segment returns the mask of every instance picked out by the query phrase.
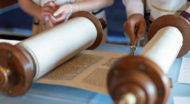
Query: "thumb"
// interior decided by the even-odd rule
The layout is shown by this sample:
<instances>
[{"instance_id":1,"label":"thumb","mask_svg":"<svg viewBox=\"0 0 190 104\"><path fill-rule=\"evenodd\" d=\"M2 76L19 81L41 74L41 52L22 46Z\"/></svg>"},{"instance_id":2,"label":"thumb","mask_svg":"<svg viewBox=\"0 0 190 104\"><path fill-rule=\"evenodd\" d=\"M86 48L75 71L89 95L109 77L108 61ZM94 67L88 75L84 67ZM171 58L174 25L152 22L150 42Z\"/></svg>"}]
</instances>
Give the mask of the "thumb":
<instances>
[{"instance_id":1,"label":"thumb","mask_svg":"<svg viewBox=\"0 0 190 104\"><path fill-rule=\"evenodd\" d=\"M146 23L145 22L141 22L138 28L137 34L137 38L141 38L142 35L145 30L146 26Z\"/></svg>"},{"instance_id":2,"label":"thumb","mask_svg":"<svg viewBox=\"0 0 190 104\"><path fill-rule=\"evenodd\" d=\"M63 9L62 11L62 8L60 8L56 10L53 15L55 17L62 13Z\"/></svg>"}]
</instances>

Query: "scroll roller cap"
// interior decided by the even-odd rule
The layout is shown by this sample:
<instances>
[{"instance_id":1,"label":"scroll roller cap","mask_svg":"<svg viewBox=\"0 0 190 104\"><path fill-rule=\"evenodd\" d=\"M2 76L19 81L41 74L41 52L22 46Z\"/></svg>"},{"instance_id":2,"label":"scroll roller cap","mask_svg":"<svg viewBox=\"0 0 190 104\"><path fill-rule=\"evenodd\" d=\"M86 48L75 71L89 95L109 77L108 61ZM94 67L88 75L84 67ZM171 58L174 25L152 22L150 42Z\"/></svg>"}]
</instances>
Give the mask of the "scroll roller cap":
<instances>
[{"instance_id":1,"label":"scroll roller cap","mask_svg":"<svg viewBox=\"0 0 190 104\"><path fill-rule=\"evenodd\" d=\"M32 81L32 73L31 68L29 62L27 58L21 50L16 46L6 43L0 43L0 91L9 96L17 96L25 94L29 89L31 87Z\"/></svg>"}]
</instances>

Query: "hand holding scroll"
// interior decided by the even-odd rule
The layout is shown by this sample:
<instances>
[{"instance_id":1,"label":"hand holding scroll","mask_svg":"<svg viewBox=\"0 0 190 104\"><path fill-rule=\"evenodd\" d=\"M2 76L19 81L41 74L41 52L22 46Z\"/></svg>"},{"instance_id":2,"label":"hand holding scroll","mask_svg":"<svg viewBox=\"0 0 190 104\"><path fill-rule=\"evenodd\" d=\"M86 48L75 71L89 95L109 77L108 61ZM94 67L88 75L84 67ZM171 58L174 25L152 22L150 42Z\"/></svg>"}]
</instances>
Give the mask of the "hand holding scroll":
<instances>
[{"instance_id":1,"label":"hand holding scroll","mask_svg":"<svg viewBox=\"0 0 190 104\"><path fill-rule=\"evenodd\" d=\"M60 5L56 11L54 11L53 15L50 16L50 21L52 26L56 25L63 22L64 21L66 21L72 13L73 12L73 8L72 4L63 4L65 5Z\"/></svg>"},{"instance_id":2,"label":"hand holding scroll","mask_svg":"<svg viewBox=\"0 0 190 104\"><path fill-rule=\"evenodd\" d=\"M130 16L126 22L125 22L123 26L126 33L128 33L128 34L130 38L131 43L134 44L135 44L135 40L141 38L142 36L141 34L145 31L146 23L144 18L143 15L139 14L134 14ZM137 31L135 30L136 28L137 30Z\"/></svg>"},{"instance_id":3,"label":"hand holding scroll","mask_svg":"<svg viewBox=\"0 0 190 104\"><path fill-rule=\"evenodd\" d=\"M43 21L46 21L46 17L47 17L53 14L56 9L57 9L57 4L56 6L55 2L51 1L49 3L48 1L45 5L44 3L44 7L43 5L40 12L40 18L39 19Z\"/></svg>"}]
</instances>

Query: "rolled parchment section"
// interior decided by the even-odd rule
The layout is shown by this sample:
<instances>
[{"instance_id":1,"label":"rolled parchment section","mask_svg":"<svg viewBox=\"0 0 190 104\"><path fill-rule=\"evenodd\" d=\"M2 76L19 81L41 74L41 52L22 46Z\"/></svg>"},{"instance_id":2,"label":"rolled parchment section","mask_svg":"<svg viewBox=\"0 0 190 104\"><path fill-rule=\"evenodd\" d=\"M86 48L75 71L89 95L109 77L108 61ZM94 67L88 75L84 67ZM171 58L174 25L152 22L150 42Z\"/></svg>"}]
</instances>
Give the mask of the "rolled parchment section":
<instances>
[{"instance_id":1,"label":"rolled parchment section","mask_svg":"<svg viewBox=\"0 0 190 104\"><path fill-rule=\"evenodd\" d=\"M150 40L145 46L142 50L139 55L133 55L126 56L118 60L111 68L108 74L107 83L108 91L112 98L116 104L130 104L130 102L135 102L135 104L165 104L169 96L170 89L171 85L171 81L166 74L177 57L181 57L190 49L187 44L190 38L190 29L189 22L184 17L180 16L171 15L168 15L157 18L151 25L148 34Z\"/></svg>"}]
</instances>

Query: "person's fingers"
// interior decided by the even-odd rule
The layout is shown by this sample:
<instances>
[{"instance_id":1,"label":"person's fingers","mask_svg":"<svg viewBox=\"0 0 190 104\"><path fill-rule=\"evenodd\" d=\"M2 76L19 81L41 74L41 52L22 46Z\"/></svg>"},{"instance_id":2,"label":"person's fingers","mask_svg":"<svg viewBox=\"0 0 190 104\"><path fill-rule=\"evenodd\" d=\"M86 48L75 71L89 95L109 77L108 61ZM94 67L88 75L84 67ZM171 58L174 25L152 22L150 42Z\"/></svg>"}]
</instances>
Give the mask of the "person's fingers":
<instances>
[{"instance_id":1,"label":"person's fingers","mask_svg":"<svg viewBox=\"0 0 190 104\"><path fill-rule=\"evenodd\" d=\"M127 21L124 25L124 30L128 33L131 43L134 44L135 42L136 37L134 32L135 28L135 25Z\"/></svg>"},{"instance_id":2,"label":"person's fingers","mask_svg":"<svg viewBox=\"0 0 190 104\"><path fill-rule=\"evenodd\" d=\"M55 11L53 15L53 16L57 16L61 14L64 10L64 9L65 8L61 7Z\"/></svg>"},{"instance_id":3,"label":"person's fingers","mask_svg":"<svg viewBox=\"0 0 190 104\"><path fill-rule=\"evenodd\" d=\"M56 5L54 1L47 2L45 5L42 7L42 12L44 12L46 16L47 14L48 13L48 16L49 14L53 15L53 13L57 10L58 7L57 7L57 4ZM49 13L48 12L49 12Z\"/></svg>"},{"instance_id":4,"label":"person's fingers","mask_svg":"<svg viewBox=\"0 0 190 104\"><path fill-rule=\"evenodd\" d=\"M130 16L129 17L127 21L126 23L125 21L124 28L125 30L128 34L130 38L132 44L135 44L135 42L138 36L139 39L142 35L141 35L144 31L146 27L146 23L144 19L143 15L139 14L135 14Z\"/></svg>"},{"instance_id":5,"label":"person's fingers","mask_svg":"<svg viewBox=\"0 0 190 104\"><path fill-rule=\"evenodd\" d=\"M145 30L146 26L146 23L143 21L142 20L139 24L137 32L137 38L141 38L142 35Z\"/></svg>"},{"instance_id":6,"label":"person's fingers","mask_svg":"<svg viewBox=\"0 0 190 104\"><path fill-rule=\"evenodd\" d=\"M44 11L42 14L42 16L47 16L52 14L49 12Z\"/></svg>"},{"instance_id":7,"label":"person's fingers","mask_svg":"<svg viewBox=\"0 0 190 104\"><path fill-rule=\"evenodd\" d=\"M66 13L63 13L57 17L56 20L57 22L61 22L64 21L67 15Z\"/></svg>"},{"instance_id":8,"label":"person's fingers","mask_svg":"<svg viewBox=\"0 0 190 104\"><path fill-rule=\"evenodd\" d=\"M56 21L56 19L52 16L50 14L49 19L49 23L51 27L52 27L58 24Z\"/></svg>"},{"instance_id":9,"label":"person's fingers","mask_svg":"<svg viewBox=\"0 0 190 104\"><path fill-rule=\"evenodd\" d=\"M49 15L49 21L48 21L51 28L52 26L53 28L54 24L51 20L51 17Z\"/></svg>"},{"instance_id":10,"label":"person's fingers","mask_svg":"<svg viewBox=\"0 0 190 104\"><path fill-rule=\"evenodd\" d=\"M49 17L49 21L51 21L51 23L55 24L56 22L56 21L55 17L50 15Z\"/></svg>"},{"instance_id":11,"label":"person's fingers","mask_svg":"<svg viewBox=\"0 0 190 104\"><path fill-rule=\"evenodd\" d=\"M55 7L59 6L53 1L50 1L46 3L45 2L44 6L49 6L53 8L54 9L58 9Z\"/></svg>"},{"instance_id":12,"label":"person's fingers","mask_svg":"<svg viewBox=\"0 0 190 104\"><path fill-rule=\"evenodd\" d=\"M130 34L128 34L130 38L131 43L134 44L135 44L136 36L134 33L134 27L132 27L128 29L128 33Z\"/></svg>"},{"instance_id":13,"label":"person's fingers","mask_svg":"<svg viewBox=\"0 0 190 104\"><path fill-rule=\"evenodd\" d=\"M55 10L51 7L49 6L45 6L47 7L43 7L42 10L44 12L48 12L53 14Z\"/></svg>"},{"instance_id":14,"label":"person's fingers","mask_svg":"<svg viewBox=\"0 0 190 104\"><path fill-rule=\"evenodd\" d=\"M65 18L65 16L63 15L60 16L62 17L56 18L53 16L49 16L49 21L51 22L52 26L54 26L58 24L63 22Z\"/></svg>"}]
</instances>

